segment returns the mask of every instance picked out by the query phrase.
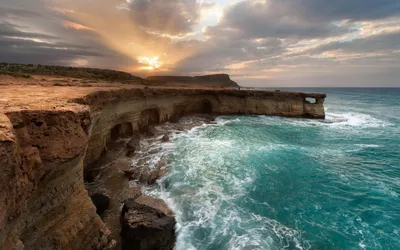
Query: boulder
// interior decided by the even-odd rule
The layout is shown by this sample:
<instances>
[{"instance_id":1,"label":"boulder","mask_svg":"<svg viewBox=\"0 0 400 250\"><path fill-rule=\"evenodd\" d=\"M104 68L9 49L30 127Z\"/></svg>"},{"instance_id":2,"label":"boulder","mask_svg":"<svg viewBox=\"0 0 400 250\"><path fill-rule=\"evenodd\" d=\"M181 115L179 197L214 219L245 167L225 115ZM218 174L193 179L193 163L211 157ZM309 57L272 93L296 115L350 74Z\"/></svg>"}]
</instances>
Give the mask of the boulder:
<instances>
[{"instance_id":1,"label":"boulder","mask_svg":"<svg viewBox=\"0 0 400 250\"><path fill-rule=\"evenodd\" d=\"M146 205L155 209L161 211L165 214L169 216L174 216L173 212L169 209L165 202L161 199L157 199L150 196L144 195L139 195L135 200L136 202L141 204Z\"/></svg>"},{"instance_id":2,"label":"boulder","mask_svg":"<svg viewBox=\"0 0 400 250\"><path fill-rule=\"evenodd\" d=\"M138 202L134 199L129 199L124 202L121 217L121 223L122 227L121 232L121 241L123 250L139 250L162 249L166 250L173 249L176 241L175 230L176 221L174 217L168 215L161 210L155 208ZM153 198L149 197L147 200Z\"/></svg>"},{"instance_id":3,"label":"boulder","mask_svg":"<svg viewBox=\"0 0 400 250\"><path fill-rule=\"evenodd\" d=\"M96 213L101 216L109 207L110 203L110 198L108 195L100 193L95 193L95 194L91 196L92 201L96 208Z\"/></svg>"},{"instance_id":4,"label":"boulder","mask_svg":"<svg viewBox=\"0 0 400 250\"><path fill-rule=\"evenodd\" d=\"M169 142L170 140L170 138L167 134L165 135L161 138L161 142Z\"/></svg>"}]
</instances>

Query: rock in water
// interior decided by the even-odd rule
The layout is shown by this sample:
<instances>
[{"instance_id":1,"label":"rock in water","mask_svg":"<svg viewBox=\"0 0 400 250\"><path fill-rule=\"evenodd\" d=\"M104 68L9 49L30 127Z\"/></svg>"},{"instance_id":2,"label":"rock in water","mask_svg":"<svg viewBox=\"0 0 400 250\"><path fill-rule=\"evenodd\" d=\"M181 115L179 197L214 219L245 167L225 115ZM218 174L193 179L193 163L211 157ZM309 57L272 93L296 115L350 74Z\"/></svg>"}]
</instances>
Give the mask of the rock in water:
<instances>
[{"instance_id":1,"label":"rock in water","mask_svg":"<svg viewBox=\"0 0 400 250\"><path fill-rule=\"evenodd\" d=\"M96 213L101 216L109 207L110 201L110 197L104 194L97 193L91 196L92 201L96 208Z\"/></svg>"},{"instance_id":2,"label":"rock in water","mask_svg":"<svg viewBox=\"0 0 400 250\"><path fill-rule=\"evenodd\" d=\"M163 136L161 140L163 142L169 142L170 140L169 136L167 134Z\"/></svg>"},{"instance_id":3,"label":"rock in water","mask_svg":"<svg viewBox=\"0 0 400 250\"><path fill-rule=\"evenodd\" d=\"M124 250L148 250L152 249L172 250L174 247L176 239L175 232L175 226L176 222L174 217L166 215L162 210L156 209L147 205L136 202L135 199L129 199L125 201L121 216L121 220L122 228L121 232L122 248Z\"/></svg>"}]
</instances>

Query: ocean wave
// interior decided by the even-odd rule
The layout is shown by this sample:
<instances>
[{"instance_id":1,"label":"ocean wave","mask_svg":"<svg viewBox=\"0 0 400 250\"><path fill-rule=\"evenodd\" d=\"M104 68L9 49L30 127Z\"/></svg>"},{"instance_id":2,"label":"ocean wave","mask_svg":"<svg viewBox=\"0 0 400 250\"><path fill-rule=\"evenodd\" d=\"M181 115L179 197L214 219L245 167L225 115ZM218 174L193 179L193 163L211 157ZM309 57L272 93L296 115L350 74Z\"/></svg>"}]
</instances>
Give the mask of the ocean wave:
<instances>
[{"instance_id":1,"label":"ocean wave","mask_svg":"<svg viewBox=\"0 0 400 250\"><path fill-rule=\"evenodd\" d=\"M382 127L386 127L390 125L390 123L389 122L378 119L368 114L361 113L347 112L345 113L327 113L326 115L326 119L322 122L327 124L331 124L334 126L341 126L339 125L354 127L375 128Z\"/></svg>"}]
</instances>

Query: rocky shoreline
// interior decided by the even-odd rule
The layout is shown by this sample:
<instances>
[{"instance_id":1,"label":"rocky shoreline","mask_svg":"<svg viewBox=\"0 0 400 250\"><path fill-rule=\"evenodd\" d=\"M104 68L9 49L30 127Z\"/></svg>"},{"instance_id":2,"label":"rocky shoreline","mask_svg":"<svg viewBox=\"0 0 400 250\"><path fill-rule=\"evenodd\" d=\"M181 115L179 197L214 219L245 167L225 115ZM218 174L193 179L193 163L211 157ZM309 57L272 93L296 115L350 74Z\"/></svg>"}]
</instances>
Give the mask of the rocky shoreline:
<instances>
[{"instance_id":1,"label":"rocky shoreline","mask_svg":"<svg viewBox=\"0 0 400 250\"><path fill-rule=\"evenodd\" d=\"M175 122L184 117L199 113L205 115L263 115L323 119L325 115L323 106L325 95L314 93L297 93L274 91L261 91L230 89L157 87L151 88L144 86L102 82L93 82L90 86L77 83L70 79L57 79L56 85L42 76L34 79L17 79L0 75L0 92L5 94L0 98L0 249L116 249L120 232L112 229L121 227L119 220L122 202L133 197L128 204L135 204L142 200L142 205L126 205L126 221L130 226L135 219L131 210L160 203L142 196L140 188L131 187L123 196L120 192L131 183L124 173L130 165L137 152L137 142L130 140L139 134L153 134L149 140L168 141L168 137L163 134L156 136L157 131L152 127L169 122ZM133 170L131 178L147 185L152 183L165 173L164 163L158 159L159 167L151 168L143 162L143 171ZM146 209L140 217L166 219L151 209ZM129 150L125 146L129 142ZM110 187L102 190L103 186ZM129 232L136 231L130 228Z\"/></svg>"},{"instance_id":2,"label":"rocky shoreline","mask_svg":"<svg viewBox=\"0 0 400 250\"><path fill-rule=\"evenodd\" d=\"M175 241L175 221L173 213L162 200L145 195L141 192L144 187L157 185L156 181L168 173L167 165L168 161L167 157L162 154L162 144L169 143L174 134L184 132L196 127L207 124L214 124L215 116L198 115L181 119L176 123L170 123L150 128L146 133L136 134L130 139L122 139L110 148L106 155L87 174L91 176L90 182L86 180L86 186L99 215L110 229L116 242L116 249L152 249L148 241L157 242L159 249L173 249ZM154 229L162 240L154 241ZM139 235L135 230L138 226L143 230ZM135 238L135 234L141 236Z\"/></svg>"}]
</instances>

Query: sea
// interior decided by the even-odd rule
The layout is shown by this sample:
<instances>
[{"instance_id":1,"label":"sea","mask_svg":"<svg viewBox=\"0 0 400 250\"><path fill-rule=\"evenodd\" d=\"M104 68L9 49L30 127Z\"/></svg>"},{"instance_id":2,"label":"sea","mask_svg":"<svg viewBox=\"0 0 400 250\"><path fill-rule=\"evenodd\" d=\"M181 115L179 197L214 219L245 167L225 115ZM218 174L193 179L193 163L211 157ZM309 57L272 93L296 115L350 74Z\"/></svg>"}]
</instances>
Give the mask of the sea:
<instances>
[{"instance_id":1,"label":"sea","mask_svg":"<svg viewBox=\"0 0 400 250\"><path fill-rule=\"evenodd\" d=\"M177 244L175 250L275 249L400 249L400 88L316 88L310 89L281 89L289 91L316 92L328 94L325 104L326 120L315 120L260 116L242 116L218 117L215 124L205 124L173 135L171 142L164 145L162 153L168 158L169 173L158 181L158 187L147 189L147 193L165 200L176 216Z\"/></svg>"}]
</instances>

